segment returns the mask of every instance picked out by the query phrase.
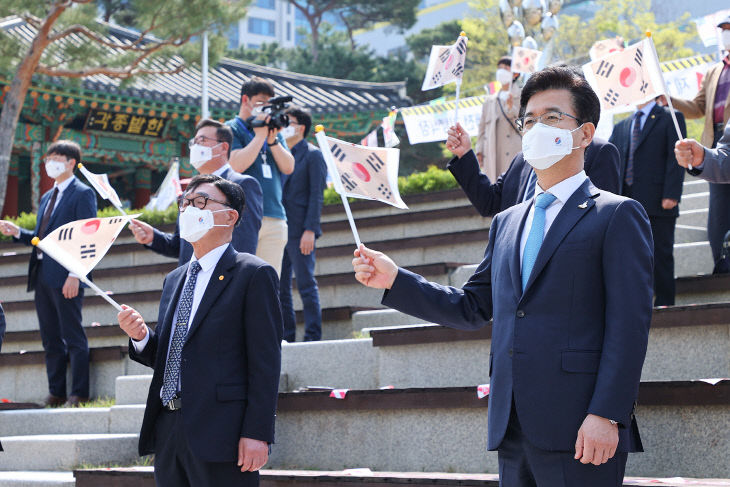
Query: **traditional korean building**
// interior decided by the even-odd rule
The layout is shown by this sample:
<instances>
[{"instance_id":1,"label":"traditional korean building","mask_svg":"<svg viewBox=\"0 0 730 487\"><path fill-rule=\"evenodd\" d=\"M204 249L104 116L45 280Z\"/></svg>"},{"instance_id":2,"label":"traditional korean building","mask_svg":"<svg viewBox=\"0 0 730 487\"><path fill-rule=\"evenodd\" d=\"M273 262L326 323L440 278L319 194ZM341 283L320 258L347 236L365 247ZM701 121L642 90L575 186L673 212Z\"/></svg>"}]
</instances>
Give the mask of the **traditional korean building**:
<instances>
[{"instance_id":1,"label":"traditional korean building","mask_svg":"<svg viewBox=\"0 0 730 487\"><path fill-rule=\"evenodd\" d=\"M174 157L181 157L181 177L191 176L193 172L187 160L187 143L200 116L201 96L201 73L197 67L187 67L177 74L144 77L125 82L104 76L97 76L76 80L35 76L23 107L15 135L3 215L14 216L23 211L35 211L40 195L54 184L41 168L41 161L47 146L57 139L73 139L82 146L84 162L91 171L107 173L118 194L134 208L142 207L159 185ZM405 93L405 82L371 83L332 79L289 72L225 58L209 71L210 117L224 121L238 114L241 84L255 75L272 81L277 95L292 95L295 103L312 111L315 123L323 123L330 134L347 139L358 140L386 115L390 107L410 105ZM35 35L35 29L18 17L0 19L0 28L28 44ZM130 42L138 37L134 32L110 25L108 37L113 41ZM4 102L13 74L0 70L0 103Z\"/></svg>"}]
</instances>

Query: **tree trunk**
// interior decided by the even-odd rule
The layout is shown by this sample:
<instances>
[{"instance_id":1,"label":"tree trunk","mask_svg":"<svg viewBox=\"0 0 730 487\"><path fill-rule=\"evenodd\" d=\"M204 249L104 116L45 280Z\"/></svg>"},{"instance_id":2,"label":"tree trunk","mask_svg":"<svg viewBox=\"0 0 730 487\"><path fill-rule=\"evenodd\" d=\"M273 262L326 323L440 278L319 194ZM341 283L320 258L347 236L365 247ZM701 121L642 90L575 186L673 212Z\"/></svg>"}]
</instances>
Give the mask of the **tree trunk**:
<instances>
[{"instance_id":1,"label":"tree trunk","mask_svg":"<svg viewBox=\"0 0 730 487\"><path fill-rule=\"evenodd\" d=\"M52 26L67 7L56 4L43 22L27 53L18 67L10 86L10 90L6 93L0 117L0 216L5 202L10 159L13 147L15 131L25 98L31 84L32 76L39 64L44 50L49 43L49 34Z\"/></svg>"},{"instance_id":2,"label":"tree trunk","mask_svg":"<svg viewBox=\"0 0 730 487\"><path fill-rule=\"evenodd\" d=\"M311 37L312 41L311 47L311 51L314 63L318 62L318 47L319 33L318 31L319 23L314 21L314 19L310 19L310 27L312 31Z\"/></svg>"}]
</instances>

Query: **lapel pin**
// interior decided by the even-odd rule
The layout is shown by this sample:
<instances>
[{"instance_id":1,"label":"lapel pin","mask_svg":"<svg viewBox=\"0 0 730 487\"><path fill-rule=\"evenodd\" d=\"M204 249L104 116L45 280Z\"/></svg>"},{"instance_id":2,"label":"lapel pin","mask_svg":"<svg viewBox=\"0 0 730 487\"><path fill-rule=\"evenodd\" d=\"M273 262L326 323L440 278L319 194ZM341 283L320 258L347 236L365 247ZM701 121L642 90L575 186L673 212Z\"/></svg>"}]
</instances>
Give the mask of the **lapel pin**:
<instances>
[{"instance_id":1,"label":"lapel pin","mask_svg":"<svg viewBox=\"0 0 730 487\"><path fill-rule=\"evenodd\" d=\"M651 118L654 119L655 117L655 115L651 115Z\"/></svg>"},{"instance_id":2,"label":"lapel pin","mask_svg":"<svg viewBox=\"0 0 730 487\"><path fill-rule=\"evenodd\" d=\"M220 275L219 278L220 281L224 280L224 276L222 275Z\"/></svg>"},{"instance_id":3,"label":"lapel pin","mask_svg":"<svg viewBox=\"0 0 730 487\"><path fill-rule=\"evenodd\" d=\"M579 205L578 204L578 208L582 209L586 209L588 205L588 201L586 199L586 201Z\"/></svg>"}]
</instances>

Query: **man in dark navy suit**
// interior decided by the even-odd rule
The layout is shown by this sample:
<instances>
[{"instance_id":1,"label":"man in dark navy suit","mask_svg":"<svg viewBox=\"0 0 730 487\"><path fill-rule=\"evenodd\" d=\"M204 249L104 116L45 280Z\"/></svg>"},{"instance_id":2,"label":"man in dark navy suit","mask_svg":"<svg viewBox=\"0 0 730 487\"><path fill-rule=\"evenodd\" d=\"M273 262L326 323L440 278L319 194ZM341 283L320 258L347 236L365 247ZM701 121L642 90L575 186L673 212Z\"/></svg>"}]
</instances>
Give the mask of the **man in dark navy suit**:
<instances>
[{"instance_id":1,"label":"man in dark navy suit","mask_svg":"<svg viewBox=\"0 0 730 487\"><path fill-rule=\"evenodd\" d=\"M305 326L304 341L316 341L321 339L322 333L321 312L317 282L314 275L315 265L315 241L321 234L320 218L323 202L323 192L326 185L327 168L320 150L306 140L312 125L311 114L300 108L292 108L287 111L290 118L290 125L282 132L295 160L294 173L282 176L283 183L282 202L286 211L288 230L288 240L282 261L280 298L284 320L284 339L290 342L295 341L295 316L292 297L292 270L296 278L297 286L302 300Z\"/></svg>"},{"instance_id":2,"label":"man in dark navy suit","mask_svg":"<svg viewBox=\"0 0 730 487\"><path fill-rule=\"evenodd\" d=\"M154 369L139 440L139 455L155 454L155 478L157 486L258 486L258 471L268 460L269 445L274 442L274 423L280 371L282 324L278 293L279 278L273 267L251 254L236 252L230 242L245 204L244 194L239 185L211 174L194 177L180 201L181 236L192 243L194 253L190 261L167 275L163 288L156 329L149 329L137 311L125 305L118 315L120 325L130 338L130 358Z\"/></svg>"},{"instance_id":3,"label":"man in dark navy suit","mask_svg":"<svg viewBox=\"0 0 730 487\"><path fill-rule=\"evenodd\" d=\"M82 313L83 289L78 278L48 256L44 255L34 246L31 254L29 266L28 291L35 290L35 303L43 346L46 356L46 366L49 385L49 395L44 403L54 406L63 405L67 400L66 373L68 361L71 365L72 386L68 401L68 405L75 406L89 399L89 356L88 341L82 325ZM0 222L0 228L5 235L12 235L15 240L30 245L33 237L43 238L57 228L72 221L95 217L97 209L95 192L74 177L73 170L81 160L80 146L72 141L63 140L54 143L48 148L44 166L47 174L55 180L54 187L41 197L34 231L22 229L7 221Z\"/></svg>"},{"instance_id":4,"label":"man in dark navy suit","mask_svg":"<svg viewBox=\"0 0 730 487\"><path fill-rule=\"evenodd\" d=\"M521 92L521 126L525 158L536 170L538 185L535 196L494 216L485 258L462 289L432 283L395 265L386 255L360 246L353 260L357 280L370 287L386 289L382 304L421 318L458 329L477 329L493 320L490 366L491 388L488 409L488 450L498 450L501 485L512 487L621 487L628 453L642 449L634 414L652 310L652 245L650 225L645 211L638 202L597 189L583 171L583 151L590 144L595 128L592 122L600 109L599 99L584 79L567 67L550 67L532 75ZM447 138L447 147L460 157L470 149L469 135L461 130Z\"/></svg>"},{"instance_id":5,"label":"man in dark navy suit","mask_svg":"<svg viewBox=\"0 0 730 487\"><path fill-rule=\"evenodd\" d=\"M677 163L674 153L675 143L679 140L669 109L658 104L653 100L638 106L635 114L616 124L610 139L618 148L622 159L621 173L623 186L621 194L639 201L644 207L650 219L654 245L654 285L656 306L667 306L675 304L675 283L673 250L676 221L679 215L679 203L683 189L684 171ZM683 115L678 112L676 114L682 135L686 135L686 127Z\"/></svg>"},{"instance_id":6,"label":"man in dark navy suit","mask_svg":"<svg viewBox=\"0 0 730 487\"><path fill-rule=\"evenodd\" d=\"M263 197L261 187L255 178L240 174L233 170L228 163L233 137L231 128L215 120L205 119L200 121L196 127L195 138L190 141L191 149L191 154L197 149L210 148L209 159L199 159L196 169L202 174L213 174L240 185L246 195L246 206L241 217L241 223L234 230L232 244L237 251L255 254L263 213ZM189 261L193 253L191 245L180 238L179 229L176 225L175 233L164 233L139 220L133 220L129 227L138 242L158 253L170 257L177 257L179 266Z\"/></svg>"}]
</instances>

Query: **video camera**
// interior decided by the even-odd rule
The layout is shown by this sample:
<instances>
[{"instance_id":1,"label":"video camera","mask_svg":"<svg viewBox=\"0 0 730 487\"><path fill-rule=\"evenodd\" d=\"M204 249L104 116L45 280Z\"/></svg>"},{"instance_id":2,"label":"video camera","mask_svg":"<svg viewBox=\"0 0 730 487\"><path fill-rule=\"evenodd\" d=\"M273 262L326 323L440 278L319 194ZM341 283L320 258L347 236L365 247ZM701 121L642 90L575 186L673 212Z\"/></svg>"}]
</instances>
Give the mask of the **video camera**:
<instances>
[{"instance_id":1,"label":"video camera","mask_svg":"<svg viewBox=\"0 0 730 487\"><path fill-rule=\"evenodd\" d=\"M279 130L289 125L289 117L285 112L289 107L288 103L293 100L293 96L281 96L270 98L265 106L261 107L261 113L268 115L268 122L264 119L259 119L256 114L248 118L247 121L253 128L268 126L270 130Z\"/></svg>"}]
</instances>

